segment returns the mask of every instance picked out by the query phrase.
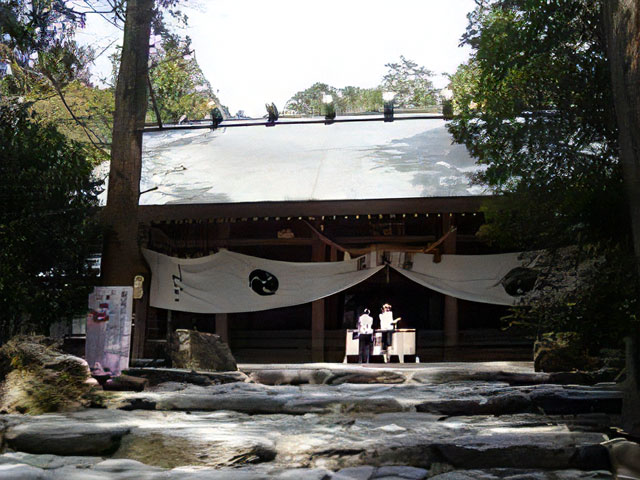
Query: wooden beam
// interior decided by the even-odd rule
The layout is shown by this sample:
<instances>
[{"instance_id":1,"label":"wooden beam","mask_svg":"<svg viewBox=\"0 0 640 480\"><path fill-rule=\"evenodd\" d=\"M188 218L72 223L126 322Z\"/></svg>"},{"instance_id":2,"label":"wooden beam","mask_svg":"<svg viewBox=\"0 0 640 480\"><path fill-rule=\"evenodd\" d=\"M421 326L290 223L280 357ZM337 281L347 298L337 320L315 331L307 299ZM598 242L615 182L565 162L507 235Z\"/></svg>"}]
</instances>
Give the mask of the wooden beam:
<instances>
[{"instance_id":1,"label":"wooden beam","mask_svg":"<svg viewBox=\"0 0 640 480\"><path fill-rule=\"evenodd\" d=\"M315 228L312 224L305 220L303 221L311 230L315 236L325 244L330 246L332 251L337 250L347 253L347 250L340 245L328 238Z\"/></svg>"},{"instance_id":2,"label":"wooden beam","mask_svg":"<svg viewBox=\"0 0 640 480\"><path fill-rule=\"evenodd\" d=\"M382 250L413 252L424 252L425 247L436 240L436 235L392 235L390 236L368 236L338 237L335 242L344 245L351 255L358 255L367 253L373 249ZM223 248L275 246L312 246L315 240L310 237L280 238L225 238L209 239L207 243L208 247ZM152 228L152 235L161 238L162 242L175 249L199 247L201 241L197 239L170 238L159 228ZM475 235L457 235L457 243L476 243L480 242Z\"/></svg>"},{"instance_id":3,"label":"wooden beam","mask_svg":"<svg viewBox=\"0 0 640 480\"><path fill-rule=\"evenodd\" d=\"M254 218L274 217L287 218L355 215L402 214L428 214L469 213L478 212L483 201L492 197L488 196L470 196L468 197L441 197L394 199L351 200L301 201L252 202L235 203L203 204L140 205L139 210L139 217L142 222L147 223L158 221L183 220L187 219L200 220L219 218Z\"/></svg>"},{"instance_id":4,"label":"wooden beam","mask_svg":"<svg viewBox=\"0 0 640 480\"><path fill-rule=\"evenodd\" d=\"M215 314L215 333L220 336L222 341L228 344L229 343L228 322L228 314L224 313L223 314L217 313L219 314Z\"/></svg>"},{"instance_id":5,"label":"wooden beam","mask_svg":"<svg viewBox=\"0 0 640 480\"><path fill-rule=\"evenodd\" d=\"M265 246L288 245L314 245L315 239L308 237L298 237L294 238L240 238L218 239L210 241L209 244L217 247L250 246ZM392 242L395 244L418 244L424 246L436 239L435 235L423 235L419 236L374 236L352 237L337 237L335 243L345 245L364 245L376 243L383 243Z\"/></svg>"},{"instance_id":6,"label":"wooden beam","mask_svg":"<svg viewBox=\"0 0 640 480\"><path fill-rule=\"evenodd\" d=\"M344 245L366 244L385 243L390 243L397 244L401 243L414 244L418 244L426 247L429 242L432 242L436 239L435 235L389 235L385 236L379 235L374 236L363 236L359 237L355 236L345 237L336 237L335 242Z\"/></svg>"},{"instance_id":7,"label":"wooden beam","mask_svg":"<svg viewBox=\"0 0 640 480\"><path fill-rule=\"evenodd\" d=\"M222 247L267 246L308 246L313 244L313 238L296 237L298 238L239 238L217 239L209 241L209 246Z\"/></svg>"},{"instance_id":8,"label":"wooden beam","mask_svg":"<svg viewBox=\"0 0 640 480\"><path fill-rule=\"evenodd\" d=\"M445 361L456 357L456 350L459 344L459 320L458 299L450 296L444 296L444 341L445 351L444 349ZM456 254L457 246L457 233L455 227L455 217L450 215L444 215L442 222L442 228L443 232L450 232L442 238L444 239L441 245L442 254Z\"/></svg>"}]
</instances>

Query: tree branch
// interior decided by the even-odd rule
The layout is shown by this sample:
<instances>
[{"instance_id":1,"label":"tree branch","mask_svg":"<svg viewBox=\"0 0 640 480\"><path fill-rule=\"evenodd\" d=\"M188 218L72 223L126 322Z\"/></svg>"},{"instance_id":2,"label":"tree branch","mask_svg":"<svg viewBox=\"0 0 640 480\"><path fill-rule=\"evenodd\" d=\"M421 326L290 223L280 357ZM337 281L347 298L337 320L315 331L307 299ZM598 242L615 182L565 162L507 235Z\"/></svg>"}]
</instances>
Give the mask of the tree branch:
<instances>
[{"instance_id":1,"label":"tree branch","mask_svg":"<svg viewBox=\"0 0 640 480\"><path fill-rule=\"evenodd\" d=\"M104 139L103 139L89 127L81 120L77 117L67 102L62 91L58 85L50 78L48 77L54 89L60 98L65 108L71 116L76 123L78 125L82 128L91 144L97 149L106 155L110 154L102 148L96 141L97 140L100 144L105 145L106 143ZM90 132L94 136L96 140L91 137Z\"/></svg>"}]
</instances>

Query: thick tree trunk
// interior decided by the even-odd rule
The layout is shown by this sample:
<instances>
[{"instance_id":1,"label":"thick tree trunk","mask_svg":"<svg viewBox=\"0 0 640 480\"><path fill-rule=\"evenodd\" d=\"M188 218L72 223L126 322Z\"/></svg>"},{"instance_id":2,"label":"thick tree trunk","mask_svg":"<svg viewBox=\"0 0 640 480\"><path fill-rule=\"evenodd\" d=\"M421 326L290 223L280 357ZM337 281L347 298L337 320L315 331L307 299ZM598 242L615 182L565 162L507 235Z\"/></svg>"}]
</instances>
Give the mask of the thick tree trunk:
<instances>
[{"instance_id":1,"label":"thick tree trunk","mask_svg":"<svg viewBox=\"0 0 640 480\"><path fill-rule=\"evenodd\" d=\"M142 136L139 130L144 124L148 98L147 82L150 28L154 0L129 0L127 4L123 48L115 98L115 109L107 204L102 215L105 227L105 238L102 263L102 282L106 285L133 285L133 275L145 270L140 254L138 242L138 205L141 170L141 158Z\"/></svg>"},{"instance_id":2,"label":"thick tree trunk","mask_svg":"<svg viewBox=\"0 0 640 480\"><path fill-rule=\"evenodd\" d=\"M609 63L611 71L614 102L619 131L620 160L622 165L625 189L630 209L636 266L640 283L640 3L636 0L603 0L603 17L606 36ZM638 332L629 332L627 351L627 388L623 410L623 421L627 430L640 434L640 359L639 336Z\"/></svg>"},{"instance_id":3,"label":"thick tree trunk","mask_svg":"<svg viewBox=\"0 0 640 480\"><path fill-rule=\"evenodd\" d=\"M148 71L149 41L154 0L127 0L123 47L115 97L115 110L107 204L103 212L104 244L101 271L103 285L132 286L135 274L142 274L148 279L147 269L141 257L138 240L138 205L140 189L142 138L141 129L144 125L148 99L147 80ZM137 358L143 356L146 321L146 299L134 301L132 357Z\"/></svg>"}]
</instances>

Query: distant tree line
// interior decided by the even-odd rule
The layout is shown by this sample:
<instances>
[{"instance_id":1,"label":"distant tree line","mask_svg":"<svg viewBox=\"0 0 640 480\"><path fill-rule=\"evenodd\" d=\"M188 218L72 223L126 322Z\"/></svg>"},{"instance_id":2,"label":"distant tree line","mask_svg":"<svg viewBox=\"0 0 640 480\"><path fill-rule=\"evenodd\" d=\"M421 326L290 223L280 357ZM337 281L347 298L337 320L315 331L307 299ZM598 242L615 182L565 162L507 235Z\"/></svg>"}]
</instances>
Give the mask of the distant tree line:
<instances>
[{"instance_id":1,"label":"distant tree line","mask_svg":"<svg viewBox=\"0 0 640 480\"><path fill-rule=\"evenodd\" d=\"M298 92L285 103L285 112L304 115L322 114L324 110L323 99L324 95L332 95L334 107L338 113L376 112L383 110L383 92L391 92L395 94L394 105L399 108L427 109L436 106L439 100L439 95L432 82L433 72L402 56L398 62L385 64L388 69L379 86L372 88L364 88L353 86L338 88L319 82L304 90Z\"/></svg>"}]
</instances>

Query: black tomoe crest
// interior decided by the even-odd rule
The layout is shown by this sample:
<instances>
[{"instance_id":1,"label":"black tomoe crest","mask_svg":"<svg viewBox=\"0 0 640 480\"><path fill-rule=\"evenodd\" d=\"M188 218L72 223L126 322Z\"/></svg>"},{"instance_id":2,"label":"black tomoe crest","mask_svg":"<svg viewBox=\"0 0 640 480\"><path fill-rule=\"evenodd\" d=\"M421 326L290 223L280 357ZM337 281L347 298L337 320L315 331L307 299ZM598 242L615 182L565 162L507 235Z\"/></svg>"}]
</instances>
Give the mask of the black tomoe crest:
<instances>
[{"instance_id":1,"label":"black tomoe crest","mask_svg":"<svg viewBox=\"0 0 640 480\"><path fill-rule=\"evenodd\" d=\"M251 272L249 276L249 287L256 293L262 296L267 296L275 294L279 286L278 279L272 274L264 270L256 269Z\"/></svg>"},{"instance_id":2,"label":"black tomoe crest","mask_svg":"<svg viewBox=\"0 0 640 480\"><path fill-rule=\"evenodd\" d=\"M507 293L512 296L520 296L532 290L535 286L538 276L538 272L534 269L523 267L515 267L506 274L500 282Z\"/></svg>"}]
</instances>

